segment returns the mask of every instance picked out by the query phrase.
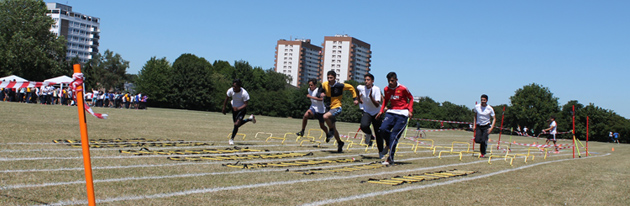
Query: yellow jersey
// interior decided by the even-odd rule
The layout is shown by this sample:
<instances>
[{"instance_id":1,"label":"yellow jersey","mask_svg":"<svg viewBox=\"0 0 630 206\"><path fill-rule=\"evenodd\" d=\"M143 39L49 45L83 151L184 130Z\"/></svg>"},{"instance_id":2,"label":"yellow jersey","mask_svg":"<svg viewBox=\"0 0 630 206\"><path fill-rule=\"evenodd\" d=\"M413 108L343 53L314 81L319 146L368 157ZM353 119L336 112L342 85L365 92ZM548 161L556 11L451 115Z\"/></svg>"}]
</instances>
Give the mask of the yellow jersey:
<instances>
[{"instance_id":1,"label":"yellow jersey","mask_svg":"<svg viewBox=\"0 0 630 206\"><path fill-rule=\"evenodd\" d=\"M322 83L322 88L324 89L326 96L331 98L330 103L330 109L332 109L337 108L342 106L341 101L341 100L343 96L343 92L344 90L348 90L352 92L353 99L357 100L357 94L353 86L349 84L345 83L335 82L335 84L331 86L328 81Z\"/></svg>"}]
</instances>

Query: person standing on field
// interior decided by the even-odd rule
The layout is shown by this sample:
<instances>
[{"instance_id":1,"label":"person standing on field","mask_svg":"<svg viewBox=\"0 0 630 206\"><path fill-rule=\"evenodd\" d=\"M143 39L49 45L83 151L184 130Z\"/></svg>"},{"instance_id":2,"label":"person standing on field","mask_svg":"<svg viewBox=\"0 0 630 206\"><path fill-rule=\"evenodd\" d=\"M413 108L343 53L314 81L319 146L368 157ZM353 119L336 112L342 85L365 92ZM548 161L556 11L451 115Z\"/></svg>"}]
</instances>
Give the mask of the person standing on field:
<instances>
[{"instance_id":1,"label":"person standing on field","mask_svg":"<svg viewBox=\"0 0 630 206\"><path fill-rule=\"evenodd\" d=\"M549 128L543 130L543 132L547 132L549 133L546 141L545 144L546 145L551 141L553 141L555 150L554 154L555 153L559 153L558 148L556 143L557 141L556 137L557 131L557 124L555 120L556 119L555 116L551 116L549 120L551 122L549 126Z\"/></svg>"},{"instance_id":2,"label":"person standing on field","mask_svg":"<svg viewBox=\"0 0 630 206\"><path fill-rule=\"evenodd\" d=\"M475 106L474 113L475 113L474 118L474 123L473 129L475 132L475 142L480 144L480 157L486 157L486 152L488 141L488 137L491 132L494 128L496 120L495 113L492 107L487 104L488 97L485 93L481 97L481 103Z\"/></svg>"},{"instance_id":3,"label":"person standing on field","mask_svg":"<svg viewBox=\"0 0 630 206\"><path fill-rule=\"evenodd\" d=\"M240 79L235 79L232 84L232 88L228 89L226 97L223 104L222 112L225 116L226 112L225 108L226 108L227 101L231 96L232 100L231 102L232 108L234 126L231 137L229 140L229 144L232 145L234 144L234 138L237 133L239 128L247 122L252 121L255 125L256 120L253 114L247 119L244 119L247 111L248 102L250 98L248 92L242 87L242 83Z\"/></svg>"},{"instance_id":4,"label":"person standing on field","mask_svg":"<svg viewBox=\"0 0 630 206\"><path fill-rule=\"evenodd\" d=\"M325 108L323 98L325 95L322 88L317 86L317 81L314 77L308 80L309 87L308 90L308 94L305 96L311 101L311 105L307 111L304 114L302 121L302 127L300 131L295 134L298 136L304 136L304 132L307 125L309 119L314 117L318 119L320 128L321 128L323 133L329 131L325 124L324 118L323 116L325 112Z\"/></svg>"},{"instance_id":5,"label":"person standing on field","mask_svg":"<svg viewBox=\"0 0 630 206\"><path fill-rule=\"evenodd\" d=\"M397 75L394 71L387 74L388 86L384 88L384 99L379 112L376 116L376 119L380 119L387 105L391 102L391 106L387 110L381 126L380 128L381 136L386 139L387 147L378 155L382 159L389 151L389 155L386 161L382 162L382 164L388 166L394 164L394 160L397 144L407 125L408 119L413 117L413 96L407 88L401 84L398 83Z\"/></svg>"}]
</instances>

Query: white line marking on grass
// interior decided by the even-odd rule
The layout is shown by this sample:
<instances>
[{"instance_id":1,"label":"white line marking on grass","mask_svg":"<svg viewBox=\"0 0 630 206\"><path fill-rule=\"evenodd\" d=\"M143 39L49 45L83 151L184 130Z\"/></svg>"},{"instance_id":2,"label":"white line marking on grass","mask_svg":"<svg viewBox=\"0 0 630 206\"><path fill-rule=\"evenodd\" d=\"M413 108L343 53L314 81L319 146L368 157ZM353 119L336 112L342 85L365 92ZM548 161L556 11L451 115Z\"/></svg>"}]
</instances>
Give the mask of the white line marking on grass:
<instances>
[{"instance_id":1,"label":"white line marking on grass","mask_svg":"<svg viewBox=\"0 0 630 206\"><path fill-rule=\"evenodd\" d=\"M246 185L210 188L199 189L170 193L162 193L150 195L134 196L126 196L96 200L97 203L104 203L121 201L138 200L147 199L164 198L176 196L181 196L195 194L209 193L213 192L235 190L282 185L287 185L299 183L304 183L318 181L324 181L344 179L360 178L365 177L365 173L360 175L342 176L336 176L323 178L295 180L289 181L283 181L263 183ZM481 160L472 162L437 166L422 168L418 168L399 171L393 171L377 173L373 173L372 175L382 175L402 173L412 172L437 169L447 167L460 166L486 162L488 161ZM88 201L62 201L57 203L53 203L50 205L67 205L88 204Z\"/></svg>"},{"instance_id":2,"label":"white line marking on grass","mask_svg":"<svg viewBox=\"0 0 630 206\"><path fill-rule=\"evenodd\" d=\"M364 194L334 199L330 199L311 203L303 204L305 206L316 206L337 203L353 200L371 197L385 195L393 193L403 192L412 190L423 189L433 187L447 185L467 181L475 180L505 173L524 169L540 165L553 163L571 160L579 160L577 159L560 159L546 162L542 162L523 166L511 169L508 169L486 174L481 175L477 176L460 178L451 180L450 181L440 182L424 185L410 186L403 188L385 191ZM600 157L609 155L610 153L608 154L596 157ZM586 158L594 157L596 156L590 156Z\"/></svg>"}]
</instances>

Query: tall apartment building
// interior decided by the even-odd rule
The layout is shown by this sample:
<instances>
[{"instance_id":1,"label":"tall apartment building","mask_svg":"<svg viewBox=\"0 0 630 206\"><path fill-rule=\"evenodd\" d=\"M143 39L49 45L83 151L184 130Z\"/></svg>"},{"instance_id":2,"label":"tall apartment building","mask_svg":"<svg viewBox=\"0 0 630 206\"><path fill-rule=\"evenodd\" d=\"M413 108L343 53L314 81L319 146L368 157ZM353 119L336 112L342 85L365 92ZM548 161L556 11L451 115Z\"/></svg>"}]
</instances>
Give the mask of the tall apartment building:
<instances>
[{"instance_id":1,"label":"tall apartment building","mask_svg":"<svg viewBox=\"0 0 630 206\"><path fill-rule=\"evenodd\" d=\"M298 87L307 83L310 78L314 78L319 80L321 72L320 70L321 66L321 48L310 43L310 39L297 39L292 41L290 40L281 39L277 41L274 67L276 72L285 74L291 77L290 84Z\"/></svg>"},{"instance_id":2,"label":"tall apartment building","mask_svg":"<svg viewBox=\"0 0 630 206\"><path fill-rule=\"evenodd\" d=\"M333 70L337 73L337 80L341 82L352 79L363 83L364 75L370 71L371 54L370 45L362 41L347 35L336 35L334 36L327 36L324 38L323 49L323 56L322 67L320 75L322 80L326 80L326 75L328 71Z\"/></svg>"},{"instance_id":3,"label":"tall apartment building","mask_svg":"<svg viewBox=\"0 0 630 206\"><path fill-rule=\"evenodd\" d=\"M58 36L64 36L67 40L67 52L66 59L70 60L78 56L79 61L84 63L91 59L93 54L98 54L100 26L100 18L90 16L72 11L72 7L67 5L56 3L46 3L48 10L47 15L54 19L55 21L50 30Z\"/></svg>"}]
</instances>

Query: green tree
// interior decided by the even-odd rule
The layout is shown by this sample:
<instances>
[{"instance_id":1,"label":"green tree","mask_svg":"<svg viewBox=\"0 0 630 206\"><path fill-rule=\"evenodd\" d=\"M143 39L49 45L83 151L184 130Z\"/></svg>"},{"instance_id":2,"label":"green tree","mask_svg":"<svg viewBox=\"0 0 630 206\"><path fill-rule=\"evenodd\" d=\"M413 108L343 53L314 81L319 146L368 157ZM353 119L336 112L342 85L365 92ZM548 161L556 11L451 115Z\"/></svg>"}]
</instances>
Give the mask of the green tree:
<instances>
[{"instance_id":1,"label":"green tree","mask_svg":"<svg viewBox=\"0 0 630 206\"><path fill-rule=\"evenodd\" d=\"M229 62L220 60L216 60L213 64L214 72L215 73L221 74L226 78L230 80L234 79L236 74L235 75L235 70L233 66L231 66Z\"/></svg>"},{"instance_id":2,"label":"green tree","mask_svg":"<svg viewBox=\"0 0 630 206\"><path fill-rule=\"evenodd\" d=\"M4 76L12 74L20 76L32 81L39 81L56 76L71 73L64 64L66 55L65 51L66 41L64 38L59 38L54 34L49 31L54 22L54 20L46 15L47 9L44 2L40 0L5 0L0 2L0 76Z\"/></svg>"},{"instance_id":3,"label":"green tree","mask_svg":"<svg viewBox=\"0 0 630 206\"><path fill-rule=\"evenodd\" d=\"M88 61L84 74L86 75L86 83L90 81L95 81L90 83L89 88L101 89L102 88L108 91L111 90L121 90L124 82L128 81L126 71L129 66L129 62L123 59L120 55L109 50L106 50L102 56L100 53L95 54L92 59Z\"/></svg>"},{"instance_id":4,"label":"green tree","mask_svg":"<svg viewBox=\"0 0 630 206\"><path fill-rule=\"evenodd\" d=\"M212 65L206 59L198 57L192 54L183 54L175 60L173 64L173 74L171 79L173 86L169 94L169 99L175 108L198 110L210 110L217 107L215 105L211 105L213 101L213 98L223 98L226 96L217 97L213 97L209 91L213 91L215 89L209 81L212 76Z\"/></svg>"},{"instance_id":5,"label":"green tree","mask_svg":"<svg viewBox=\"0 0 630 206\"><path fill-rule=\"evenodd\" d=\"M522 127L526 126L534 132L539 132L543 129L548 127L548 123L547 121L551 115L556 115L559 111L558 98L553 96L553 93L547 88L537 84L533 83L515 91L514 95L510 97L511 107L510 111L512 114L515 122L511 123L519 125ZM517 125L509 125L511 128Z\"/></svg>"},{"instance_id":6,"label":"green tree","mask_svg":"<svg viewBox=\"0 0 630 206\"><path fill-rule=\"evenodd\" d=\"M171 82L171 78L173 71L169 61L165 57L158 59L156 57L152 57L149 61L147 61L138 75L138 78L136 82L136 91L148 96L151 100L146 103L150 106L156 106L167 107L169 102L167 96L170 91L172 87Z\"/></svg>"},{"instance_id":7,"label":"green tree","mask_svg":"<svg viewBox=\"0 0 630 206\"><path fill-rule=\"evenodd\" d=\"M440 104L429 97L425 96L420 98L419 102L414 102L413 107L414 112L413 118L426 119L440 119L444 116L440 110ZM410 120L408 124L414 127L431 128L440 128L441 124L437 122L420 121L416 120Z\"/></svg>"}]
</instances>

